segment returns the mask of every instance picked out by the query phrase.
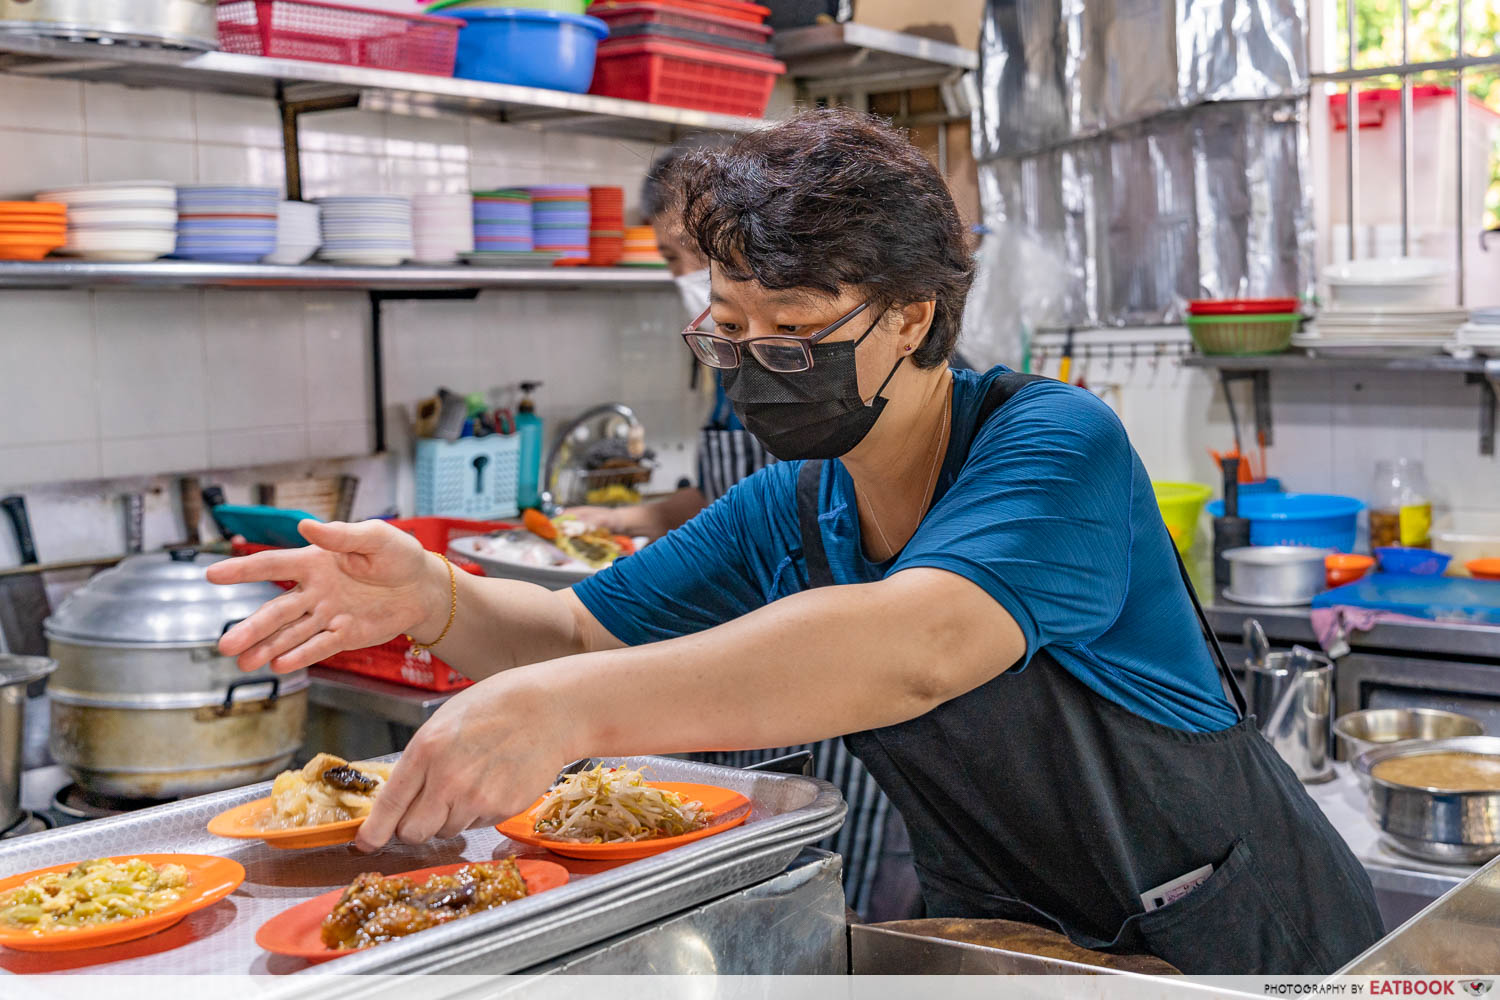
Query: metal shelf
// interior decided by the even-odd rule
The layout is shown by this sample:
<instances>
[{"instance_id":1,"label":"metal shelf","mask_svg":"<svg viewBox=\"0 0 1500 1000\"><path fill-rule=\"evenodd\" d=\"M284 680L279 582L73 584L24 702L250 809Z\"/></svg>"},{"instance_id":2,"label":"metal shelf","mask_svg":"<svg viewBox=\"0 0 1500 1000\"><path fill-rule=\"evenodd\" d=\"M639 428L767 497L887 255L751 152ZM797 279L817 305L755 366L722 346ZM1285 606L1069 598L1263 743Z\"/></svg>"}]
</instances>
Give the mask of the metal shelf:
<instances>
[{"instance_id":1,"label":"metal shelf","mask_svg":"<svg viewBox=\"0 0 1500 1000\"><path fill-rule=\"evenodd\" d=\"M764 125L761 120L568 92L325 63L260 57L220 52L195 53L156 48L0 34L0 71L26 75L201 90L276 98L284 103L340 103L399 113L461 112L500 121L657 142L671 141L682 134L701 131L746 132Z\"/></svg>"},{"instance_id":2,"label":"metal shelf","mask_svg":"<svg viewBox=\"0 0 1500 1000\"><path fill-rule=\"evenodd\" d=\"M672 279L666 269L596 268L492 268L461 266L356 267L314 263L296 266L252 264L237 265L165 260L146 263L116 263L77 261L0 262L0 289L127 287L166 287L347 289L392 292L429 290L556 289L646 290L670 288Z\"/></svg>"},{"instance_id":3,"label":"metal shelf","mask_svg":"<svg viewBox=\"0 0 1500 1000\"><path fill-rule=\"evenodd\" d=\"M1377 354L1333 357L1288 352L1281 354L1241 357L1192 354L1182 359L1185 366L1217 370L1228 394L1231 381L1250 380L1254 386L1254 419L1259 439L1267 444L1272 443L1269 380L1272 371L1372 371L1453 373L1462 375L1466 383L1480 387L1479 428L1479 451L1482 456L1495 455L1497 402L1500 397L1500 359L1481 356L1464 359L1439 354L1411 356Z\"/></svg>"},{"instance_id":4,"label":"metal shelf","mask_svg":"<svg viewBox=\"0 0 1500 1000\"><path fill-rule=\"evenodd\" d=\"M944 120L967 117L974 102L972 79L966 75L978 68L978 53L951 43L851 22L814 25L776 32L772 39L777 57L787 64L789 75L797 81L800 91L812 102L860 94L860 107L871 93L939 86L944 104Z\"/></svg>"}]
</instances>

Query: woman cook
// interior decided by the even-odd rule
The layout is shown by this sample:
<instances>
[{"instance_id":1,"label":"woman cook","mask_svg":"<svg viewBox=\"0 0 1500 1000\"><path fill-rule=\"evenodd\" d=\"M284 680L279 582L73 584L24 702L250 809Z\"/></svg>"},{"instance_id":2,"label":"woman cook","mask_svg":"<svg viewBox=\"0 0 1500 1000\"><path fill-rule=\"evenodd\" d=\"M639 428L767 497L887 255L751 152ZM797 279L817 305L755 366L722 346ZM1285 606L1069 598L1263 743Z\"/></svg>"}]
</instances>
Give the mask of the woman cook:
<instances>
[{"instance_id":1,"label":"woman cook","mask_svg":"<svg viewBox=\"0 0 1500 1000\"><path fill-rule=\"evenodd\" d=\"M302 525L311 546L221 562L208 571L215 582L295 579L297 586L230 631L220 645L245 668L301 669L339 650L371 646L405 631L480 682L456 695L416 734L358 837L362 849L449 835L523 810L567 761L589 755L629 755L784 746L843 735L907 820L929 915L1022 919L1057 926L1083 946L1152 952L1187 973L1317 973L1335 970L1382 933L1368 877L1288 768L1254 729L1224 664L1205 643L1144 469L1113 412L1086 390L1006 371L954 372L948 366L972 272L963 230L942 178L905 139L869 118L844 111L811 111L693 158L680 182L687 231L712 263L712 332L684 331L697 358L719 369L740 418L777 458L678 530L567 592L459 573L385 523Z\"/></svg>"}]
</instances>

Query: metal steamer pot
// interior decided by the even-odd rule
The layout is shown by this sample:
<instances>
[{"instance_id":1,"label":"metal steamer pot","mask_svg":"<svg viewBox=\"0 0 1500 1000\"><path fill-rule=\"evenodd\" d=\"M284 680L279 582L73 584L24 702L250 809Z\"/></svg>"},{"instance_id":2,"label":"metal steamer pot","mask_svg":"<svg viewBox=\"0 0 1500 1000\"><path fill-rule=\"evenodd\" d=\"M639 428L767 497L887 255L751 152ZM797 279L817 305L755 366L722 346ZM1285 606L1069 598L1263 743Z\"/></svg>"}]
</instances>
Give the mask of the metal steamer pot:
<instances>
[{"instance_id":1,"label":"metal steamer pot","mask_svg":"<svg viewBox=\"0 0 1500 1000\"><path fill-rule=\"evenodd\" d=\"M45 657L0 654L0 832L7 831L24 817L20 804L20 786L23 758L24 715L27 703L27 686L32 682L47 677L55 667L53 661Z\"/></svg>"},{"instance_id":2,"label":"metal steamer pot","mask_svg":"<svg viewBox=\"0 0 1500 1000\"><path fill-rule=\"evenodd\" d=\"M301 742L307 713L307 671L276 676L266 669L246 674L216 648L224 631L282 592L272 583L218 586L205 581L205 567L221 558L186 549L132 557L77 589L45 623L51 657L59 663L50 683L52 754L85 789L108 796L161 799L199 794L265 780L289 765Z\"/></svg>"},{"instance_id":3,"label":"metal steamer pot","mask_svg":"<svg viewBox=\"0 0 1500 1000\"><path fill-rule=\"evenodd\" d=\"M0 0L0 30L18 34L98 41L158 45L194 49L218 49L217 0Z\"/></svg>"}]
</instances>

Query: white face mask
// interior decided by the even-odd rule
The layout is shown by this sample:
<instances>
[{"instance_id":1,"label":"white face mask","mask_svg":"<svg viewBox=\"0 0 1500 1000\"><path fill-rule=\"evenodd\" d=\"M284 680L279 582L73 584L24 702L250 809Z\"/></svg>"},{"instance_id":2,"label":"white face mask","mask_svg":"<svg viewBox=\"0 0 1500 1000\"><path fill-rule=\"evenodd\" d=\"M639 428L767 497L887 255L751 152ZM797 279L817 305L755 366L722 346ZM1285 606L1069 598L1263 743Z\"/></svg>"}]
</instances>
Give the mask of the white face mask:
<instances>
[{"instance_id":1,"label":"white face mask","mask_svg":"<svg viewBox=\"0 0 1500 1000\"><path fill-rule=\"evenodd\" d=\"M710 270L706 267L699 270L678 276L674 278L682 302L691 320L710 307Z\"/></svg>"}]
</instances>

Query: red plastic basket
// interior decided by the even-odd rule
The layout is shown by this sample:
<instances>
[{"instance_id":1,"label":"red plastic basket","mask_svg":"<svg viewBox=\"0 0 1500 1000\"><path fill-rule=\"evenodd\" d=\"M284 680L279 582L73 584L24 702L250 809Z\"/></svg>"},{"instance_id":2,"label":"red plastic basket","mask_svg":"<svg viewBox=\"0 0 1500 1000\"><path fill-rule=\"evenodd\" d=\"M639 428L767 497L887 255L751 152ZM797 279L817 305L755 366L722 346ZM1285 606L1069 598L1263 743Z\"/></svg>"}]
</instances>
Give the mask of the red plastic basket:
<instances>
[{"instance_id":1,"label":"red plastic basket","mask_svg":"<svg viewBox=\"0 0 1500 1000\"><path fill-rule=\"evenodd\" d=\"M224 51L240 54L326 62L444 76L452 76L462 20L428 15L402 15L313 0L221 0L218 9L219 44Z\"/></svg>"},{"instance_id":2,"label":"red plastic basket","mask_svg":"<svg viewBox=\"0 0 1500 1000\"><path fill-rule=\"evenodd\" d=\"M714 15L758 24L764 22L771 12L770 8L741 0L656 0L667 6L689 11ZM619 5L619 0L604 0L604 2L591 4L589 12L592 16L597 10Z\"/></svg>"},{"instance_id":3,"label":"red plastic basket","mask_svg":"<svg viewBox=\"0 0 1500 1000\"><path fill-rule=\"evenodd\" d=\"M591 94L742 116L762 117L777 77L787 71L784 64L771 59L678 42L636 38L604 43L598 47Z\"/></svg>"},{"instance_id":4,"label":"red plastic basket","mask_svg":"<svg viewBox=\"0 0 1500 1000\"><path fill-rule=\"evenodd\" d=\"M473 683L429 651L414 651L407 639L399 636L381 645L338 653L323 661L322 666L413 687L440 692L458 690ZM509 529L516 526L506 522L490 522L438 517L415 517L403 519L392 519L389 523L413 535L429 551L446 553L451 542L457 538ZM232 547L236 555L243 555L268 550L273 546L238 543ZM484 575L478 565L462 560L454 560L454 565L476 575Z\"/></svg>"},{"instance_id":5,"label":"red plastic basket","mask_svg":"<svg viewBox=\"0 0 1500 1000\"><path fill-rule=\"evenodd\" d=\"M750 19L679 6L663 0L638 0L634 2L616 2L611 1L595 4L588 9L590 14L605 21L610 28L611 36L629 35L631 28L644 24L689 30L717 36L733 41L760 43L769 42L773 32L769 26L754 22Z\"/></svg>"}]
</instances>

